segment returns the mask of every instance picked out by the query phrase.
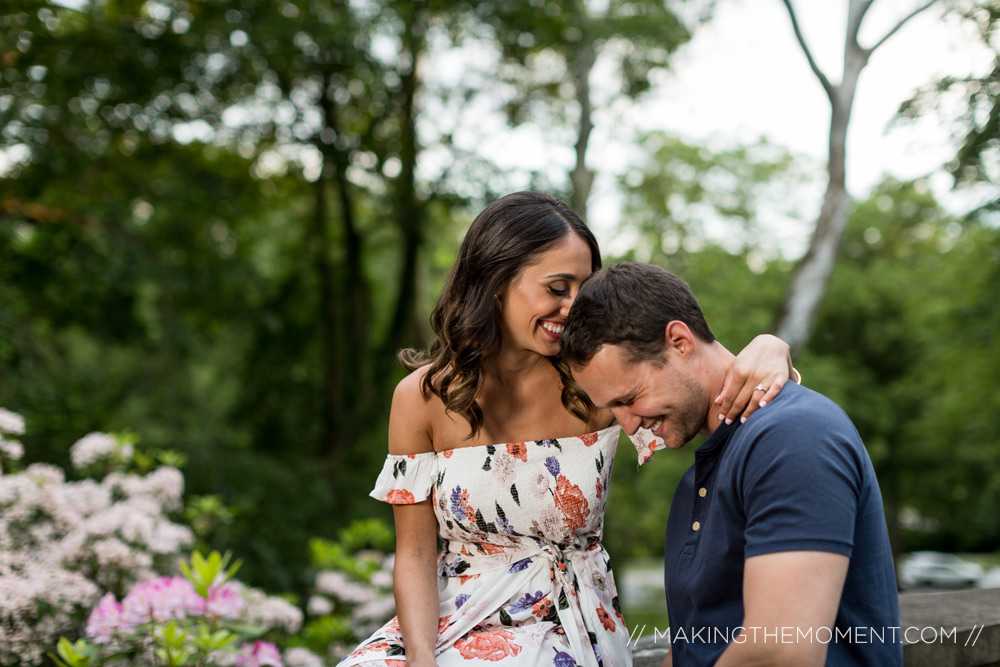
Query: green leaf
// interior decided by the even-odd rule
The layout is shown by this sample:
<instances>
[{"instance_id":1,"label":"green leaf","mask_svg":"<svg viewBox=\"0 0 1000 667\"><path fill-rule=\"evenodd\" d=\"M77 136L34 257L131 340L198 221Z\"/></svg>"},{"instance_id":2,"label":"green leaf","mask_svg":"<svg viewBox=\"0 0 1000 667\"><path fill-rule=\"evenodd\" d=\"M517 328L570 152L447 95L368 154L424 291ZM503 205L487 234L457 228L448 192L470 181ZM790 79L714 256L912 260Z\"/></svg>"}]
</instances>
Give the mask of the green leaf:
<instances>
[{"instance_id":1,"label":"green leaf","mask_svg":"<svg viewBox=\"0 0 1000 667\"><path fill-rule=\"evenodd\" d=\"M64 637L61 637L57 644L57 651L59 656L65 663L65 667L89 667L96 649L91 646L84 640L80 639L73 643Z\"/></svg>"}]
</instances>

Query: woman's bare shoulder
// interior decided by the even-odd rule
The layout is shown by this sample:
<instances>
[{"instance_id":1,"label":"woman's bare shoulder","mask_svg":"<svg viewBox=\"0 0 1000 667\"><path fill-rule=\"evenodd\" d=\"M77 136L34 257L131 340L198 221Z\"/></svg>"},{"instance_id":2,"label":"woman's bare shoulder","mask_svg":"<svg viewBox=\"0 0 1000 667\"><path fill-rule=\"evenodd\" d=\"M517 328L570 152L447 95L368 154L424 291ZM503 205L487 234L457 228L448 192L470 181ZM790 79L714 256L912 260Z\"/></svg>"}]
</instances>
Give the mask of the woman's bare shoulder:
<instances>
[{"instance_id":1,"label":"woman's bare shoulder","mask_svg":"<svg viewBox=\"0 0 1000 667\"><path fill-rule=\"evenodd\" d=\"M389 424L389 453L394 454L413 454L433 451L433 424L444 408L442 403L436 395L424 391L423 381L429 369L428 364L413 371L398 383L393 395Z\"/></svg>"}]
</instances>

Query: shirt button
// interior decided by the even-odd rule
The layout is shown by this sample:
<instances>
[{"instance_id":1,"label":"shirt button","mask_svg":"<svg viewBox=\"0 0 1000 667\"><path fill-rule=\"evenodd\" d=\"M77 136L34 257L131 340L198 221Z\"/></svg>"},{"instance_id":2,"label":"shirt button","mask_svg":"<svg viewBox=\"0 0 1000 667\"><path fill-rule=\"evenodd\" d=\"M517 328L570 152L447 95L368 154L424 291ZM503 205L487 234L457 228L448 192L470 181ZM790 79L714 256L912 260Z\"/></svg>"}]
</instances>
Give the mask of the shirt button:
<instances>
[{"instance_id":1,"label":"shirt button","mask_svg":"<svg viewBox=\"0 0 1000 667\"><path fill-rule=\"evenodd\" d=\"M700 530L701 525L700 522L696 521L692 524L692 528L695 532L696 531Z\"/></svg>"},{"instance_id":2,"label":"shirt button","mask_svg":"<svg viewBox=\"0 0 1000 667\"><path fill-rule=\"evenodd\" d=\"M698 490L698 496L704 498L707 494L707 490L704 486Z\"/></svg>"}]
</instances>

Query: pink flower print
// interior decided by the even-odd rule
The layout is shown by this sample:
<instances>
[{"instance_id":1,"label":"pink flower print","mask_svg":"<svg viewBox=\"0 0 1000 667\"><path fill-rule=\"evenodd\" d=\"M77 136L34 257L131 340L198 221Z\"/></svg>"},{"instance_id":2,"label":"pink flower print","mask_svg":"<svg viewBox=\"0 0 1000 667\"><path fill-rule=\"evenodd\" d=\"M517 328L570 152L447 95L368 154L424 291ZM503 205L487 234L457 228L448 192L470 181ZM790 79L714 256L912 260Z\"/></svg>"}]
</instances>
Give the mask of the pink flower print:
<instances>
[{"instance_id":1,"label":"pink flower print","mask_svg":"<svg viewBox=\"0 0 1000 667\"><path fill-rule=\"evenodd\" d=\"M464 489L457 485L451 492L451 512L460 520L475 521L475 513L468 500L468 489Z\"/></svg>"},{"instance_id":2,"label":"pink flower print","mask_svg":"<svg viewBox=\"0 0 1000 667\"><path fill-rule=\"evenodd\" d=\"M566 526L570 531L575 531L585 526L590 513L589 503L578 485L572 484L564 475L559 475L557 479L557 488L555 494L555 504L564 515L563 519Z\"/></svg>"},{"instance_id":3,"label":"pink flower print","mask_svg":"<svg viewBox=\"0 0 1000 667\"><path fill-rule=\"evenodd\" d=\"M541 499L547 496L550 492L550 482L551 478L543 467L539 467L532 472L529 478L529 488L533 497L537 499Z\"/></svg>"},{"instance_id":4,"label":"pink flower print","mask_svg":"<svg viewBox=\"0 0 1000 667\"><path fill-rule=\"evenodd\" d=\"M607 610L603 607L603 603L598 605L597 612L598 617L605 629L615 633L616 627L614 622Z\"/></svg>"},{"instance_id":5,"label":"pink flower print","mask_svg":"<svg viewBox=\"0 0 1000 667\"><path fill-rule=\"evenodd\" d=\"M92 612L88 620L85 632L86 636L96 644L108 644L116 632L122 632L127 633L132 631L133 627L122 620L122 606L111 592L100 599L98 606Z\"/></svg>"},{"instance_id":6,"label":"pink flower print","mask_svg":"<svg viewBox=\"0 0 1000 667\"><path fill-rule=\"evenodd\" d=\"M452 615L448 615L443 617L439 617L439 624L438 633L440 634L444 632L448 627L451 620Z\"/></svg>"},{"instance_id":7,"label":"pink flower print","mask_svg":"<svg viewBox=\"0 0 1000 667\"><path fill-rule=\"evenodd\" d=\"M523 462L527 462L527 445L523 442L519 442L515 443L507 443L506 447L509 454Z\"/></svg>"},{"instance_id":8,"label":"pink flower print","mask_svg":"<svg viewBox=\"0 0 1000 667\"><path fill-rule=\"evenodd\" d=\"M517 459L508 452L500 451L492 458L492 468L493 476L497 483L502 488L507 489L516 481L517 463Z\"/></svg>"},{"instance_id":9,"label":"pink flower print","mask_svg":"<svg viewBox=\"0 0 1000 667\"><path fill-rule=\"evenodd\" d=\"M384 650L389 648L390 644L385 641L379 641L358 647L355 651L348 655L348 658L355 658L370 652Z\"/></svg>"},{"instance_id":10,"label":"pink flower print","mask_svg":"<svg viewBox=\"0 0 1000 667\"><path fill-rule=\"evenodd\" d=\"M583 442L585 446L589 447L593 445L597 442L598 438L598 434L595 432L591 433L588 433L581 436L580 437Z\"/></svg>"},{"instance_id":11,"label":"pink flower print","mask_svg":"<svg viewBox=\"0 0 1000 667\"><path fill-rule=\"evenodd\" d=\"M497 630L475 633L466 638L457 640L454 645L465 660L474 659L496 662L512 656L517 656L521 652L522 647L512 642L514 636L512 632L505 630Z\"/></svg>"},{"instance_id":12,"label":"pink flower print","mask_svg":"<svg viewBox=\"0 0 1000 667\"><path fill-rule=\"evenodd\" d=\"M401 489L393 489L388 492L386 498L386 502L396 505L411 504L415 503L415 497L408 491Z\"/></svg>"},{"instance_id":13,"label":"pink flower print","mask_svg":"<svg viewBox=\"0 0 1000 667\"><path fill-rule=\"evenodd\" d=\"M532 614L540 620L545 619L549 614L552 608L552 602L548 597L544 597L532 606Z\"/></svg>"},{"instance_id":14,"label":"pink flower print","mask_svg":"<svg viewBox=\"0 0 1000 667\"><path fill-rule=\"evenodd\" d=\"M257 641L253 645L243 644L239 650L246 652L237 658L234 664L237 667L284 667L279 653L275 645L269 642Z\"/></svg>"}]
</instances>

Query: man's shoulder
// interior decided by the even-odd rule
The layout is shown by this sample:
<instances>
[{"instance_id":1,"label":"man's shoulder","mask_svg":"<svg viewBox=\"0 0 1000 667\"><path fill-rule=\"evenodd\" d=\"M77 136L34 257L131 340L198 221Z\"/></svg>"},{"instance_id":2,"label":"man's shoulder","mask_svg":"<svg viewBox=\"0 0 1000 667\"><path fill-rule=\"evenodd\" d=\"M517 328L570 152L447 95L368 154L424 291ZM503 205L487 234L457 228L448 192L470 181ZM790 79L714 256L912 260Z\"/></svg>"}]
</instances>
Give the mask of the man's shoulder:
<instances>
[{"instance_id":1,"label":"man's shoulder","mask_svg":"<svg viewBox=\"0 0 1000 667\"><path fill-rule=\"evenodd\" d=\"M829 398L811 389L797 385L784 387L781 393L764 408L756 411L734 434L733 439L736 449L745 452L755 450L768 457L791 451L795 456L832 456L839 459L849 452L848 458L856 460L863 455L865 448L857 429L843 409Z\"/></svg>"},{"instance_id":2,"label":"man's shoulder","mask_svg":"<svg viewBox=\"0 0 1000 667\"><path fill-rule=\"evenodd\" d=\"M853 423L843 409L830 398L812 389L789 382L774 400L763 408L756 411L743 426L744 435L749 435L764 429L772 430L783 426L800 428L845 427L854 430Z\"/></svg>"}]
</instances>

